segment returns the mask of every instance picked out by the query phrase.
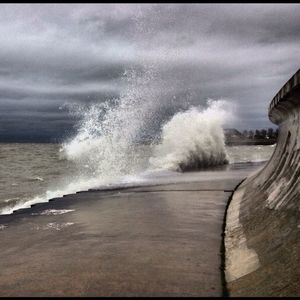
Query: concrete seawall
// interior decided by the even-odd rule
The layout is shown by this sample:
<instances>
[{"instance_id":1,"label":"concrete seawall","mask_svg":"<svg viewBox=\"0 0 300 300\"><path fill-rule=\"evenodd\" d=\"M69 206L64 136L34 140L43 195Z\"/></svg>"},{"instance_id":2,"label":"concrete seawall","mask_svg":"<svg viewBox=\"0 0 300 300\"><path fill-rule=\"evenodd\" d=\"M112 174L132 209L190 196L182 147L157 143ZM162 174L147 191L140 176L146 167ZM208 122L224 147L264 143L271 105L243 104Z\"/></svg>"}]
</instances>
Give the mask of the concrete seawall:
<instances>
[{"instance_id":1,"label":"concrete seawall","mask_svg":"<svg viewBox=\"0 0 300 300\"><path fill-rule=\"evenodd\" d=\"M264 168L246 179L235 192L228 209L225 236L226 259L225 264L225 272L229 296L300 296L300 197L300 70L298 70L276 95L271 102L269 109L269 117L271 121L279 126L279 134L277 146L270 160Z\"/></svg>"}]
</instances>

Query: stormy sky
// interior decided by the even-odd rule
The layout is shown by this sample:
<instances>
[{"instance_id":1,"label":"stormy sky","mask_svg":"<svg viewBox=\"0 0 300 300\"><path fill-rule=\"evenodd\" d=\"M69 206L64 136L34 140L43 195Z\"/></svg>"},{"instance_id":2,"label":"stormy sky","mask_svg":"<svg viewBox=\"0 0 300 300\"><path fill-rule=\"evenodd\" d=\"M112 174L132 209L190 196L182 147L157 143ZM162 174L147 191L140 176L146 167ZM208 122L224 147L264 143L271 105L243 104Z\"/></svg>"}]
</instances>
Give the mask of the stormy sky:
<instances>
[{"instance_id":1,"label":"stormy sky","mask_svg":"<svg viewBox=\"0 0 300 300\"><path fill-rule=\"evenodd\" d=\"M156 87L155 101L161 101L161 119L191 105L204 104L208 98L227 99L235 104L236 121L233 125L240 129L253 129L273 126L267 118L267 111L270 101L280 88L300 67L300 4L294 4L82 4L0 4L0 141L57 140L72 134L77 119L69 113L65 104L91 105L118 97L126 87L124 76L128 70L143 70L154 67L156 76L146 84Z\"/></svg>"}]
</instances>

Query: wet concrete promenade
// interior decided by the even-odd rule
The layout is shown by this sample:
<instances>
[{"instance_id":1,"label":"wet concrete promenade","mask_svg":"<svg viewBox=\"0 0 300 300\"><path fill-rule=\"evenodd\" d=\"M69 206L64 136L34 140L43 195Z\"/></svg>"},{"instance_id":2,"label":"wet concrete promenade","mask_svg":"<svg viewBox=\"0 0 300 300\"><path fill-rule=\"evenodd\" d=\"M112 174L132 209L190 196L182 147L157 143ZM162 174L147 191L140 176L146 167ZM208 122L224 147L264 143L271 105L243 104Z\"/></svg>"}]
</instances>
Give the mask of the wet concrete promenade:
<instances>
[{"instance_id":1,"label":"wet concrete promenade","mask_svg":"<svg viewBox=\"0 0 300 300\"><path fill-rule=\"evenodd\" d=\"M165 183L158 185L134 187L114 190L93 191L83 192L54 199L48 203L38 204L29 209L20 210L11 215L0 215L0 267L0 296L222 296L223 292L221 265L221 254L223 219L228 200L237 184L257 168L248 166L235 169L185 174L177 183Z\"/></svg>"}]
</instances>

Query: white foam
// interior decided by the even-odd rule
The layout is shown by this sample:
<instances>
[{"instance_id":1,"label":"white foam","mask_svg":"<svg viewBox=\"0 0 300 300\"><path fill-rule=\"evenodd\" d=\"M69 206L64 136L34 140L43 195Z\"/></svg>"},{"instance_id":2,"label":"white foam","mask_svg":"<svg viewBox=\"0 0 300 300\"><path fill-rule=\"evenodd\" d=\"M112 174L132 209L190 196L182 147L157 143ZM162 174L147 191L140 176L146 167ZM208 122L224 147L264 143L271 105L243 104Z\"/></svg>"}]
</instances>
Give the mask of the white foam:
<instances>
[{"instance_id":1,"label":"white foam","mask_svg":"<svg viewBox=\"0 0 300 300\"><path fill-rule=\"evenodd\" d=\"M229 103L221 100L217 101L209 100L207 108L194 107L185 112L177 113L169 122L164 125L162 133L162 140L160 144L155 147L154 156L149 160L153 167L165 169L175 170L198 169L204 167L208 167L227 163L227 156L225 148L225 140L222 125L232 114L228 111Z\"/></svg>"},{"instance_id":2,"label":"white foam","mask_svg":"<svg viewBox=\"0 0 300 300\"><path fill-rule=\"evenodd\" d=\"M40 213L32 213L32 215L59 215L64 214L75 211L74 209L63 209L59 210L55 209L49 209L45 210Z\"/></svg>"},{"instance_id":3,"label":"white foam","mask_svg":"<svg viewBox=\"0 0 300 300\"><path fill-rule=\"evenodd\" d=\"M55 230L60 231L60 230L75 224L76 223L71 222L61 223L52 222L50 223L49 223L43 226L35 226L34 229L39 230Z\"/></svg>"},{"instance_id":4,"label":"white foam","mask_svg":"<svg viewBox=\"0 0 300 300\"><path fill-rule=\"evenodd\" d=\"M3 230L8 227L8 226L4 224L0 224L0 230Z\"/></svg>"},{"instance_id":5,"label":"white foam","mask_svg":"<svg viewBox=\"0 0 300 300\"><path fill-rule=\"evenodd\" d=\"M32 178L35 180L39 181L43 181L45 180L41 177L37 176Z\"/></svg>"}]
</instances>

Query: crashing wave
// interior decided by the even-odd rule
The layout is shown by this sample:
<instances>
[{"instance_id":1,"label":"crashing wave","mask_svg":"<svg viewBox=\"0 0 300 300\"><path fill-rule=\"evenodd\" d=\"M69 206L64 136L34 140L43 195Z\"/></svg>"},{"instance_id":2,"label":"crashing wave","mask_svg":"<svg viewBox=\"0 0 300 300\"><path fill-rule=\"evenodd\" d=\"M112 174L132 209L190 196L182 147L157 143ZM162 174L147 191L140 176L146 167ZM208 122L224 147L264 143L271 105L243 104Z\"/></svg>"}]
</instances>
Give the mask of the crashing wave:
<instances>
[{"instance_id":1,"label":"crashing wave","mask_svg":"<svg viewBox=\"0 0 300 300\"><path fill-rule=\"evenodd\" d=\"M176 171L183 171L196 170L228 163L225 147L225 138L222 125L230 115L228 112L228 102L221 100L217 101L209 100L207 109L203 109L194 107L185 112L180 112L173 116L173 118L163 126L161 138L161 143L155 146L153 157L150 158L150 162L153 167L164 169L168 169Z\"/></svg>"}]
</instances>

